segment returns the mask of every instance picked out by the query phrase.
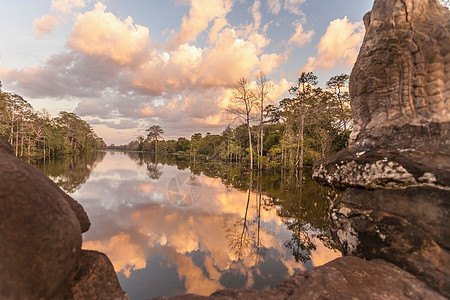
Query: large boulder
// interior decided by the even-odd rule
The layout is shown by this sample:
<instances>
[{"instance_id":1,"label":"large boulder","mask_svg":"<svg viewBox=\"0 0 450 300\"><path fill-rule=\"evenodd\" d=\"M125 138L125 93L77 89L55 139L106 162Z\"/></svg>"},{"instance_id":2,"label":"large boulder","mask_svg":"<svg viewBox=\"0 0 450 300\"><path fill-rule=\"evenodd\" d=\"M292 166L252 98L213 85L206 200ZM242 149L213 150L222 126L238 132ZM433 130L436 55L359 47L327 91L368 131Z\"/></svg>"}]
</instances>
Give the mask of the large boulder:
<instances>
[{"instance_id":1,"label":"large boulder","mask_svg":"<svg viewBox=\"0 0 450 300\"><path fill-rule=\"evenodd\" d=\"M124 295L118 284L116 275L107 257L97 252L86 252L81 250L82 239L81 233L88 230L90 225L89 219L81 205L62 191L56 184L38 170L14 156L12 147L4 140L0 138L0 271L0 299L37 299L62 298L67 297L81 300L86 293L93 298L106 298L110 295ZM90 277L86 275L86 269L94 270L97 275ZM82 287L86 287L90 293L81 291ZM91 262L90 268L85 266ZM110 282L107 286L102 282ZM92 297L94 291L96 297Z\"/></svg>"},{"instance_id":2,"label":"large boulder","mask_svg":"<svg viewBox=\"0 0 450 300\"><path fill-rule=\"evenodd\" d=\"M364 18L366 32L362 46L350 78L350 91L354 128L347 148L332 157L319 160L314 167L313 178L320 183L344 190L331 209L332 231L344 254L355 255L368 259L383 258L412 273L446 296L450 296L450 232L448 228L450 196L450 12L436 0L376 0L371 11Z\"/></svg>"},{"instance_id":3,"label":"large boulder","mask_svg":"<svg viewBox=\"0 0 450 300\"><path fill-rule=\"evenodd\" d=\"M182 299L191 300L198 300L209 299L213 300L242 299L252 300L257 299L303 299L307 300L322 299L427 299L445 300L445 298L427 286L422 282L407 272L383 260L368 261L355 257L342 257L314 269L297 273L284 281L274 289L262 291L258 291L246 289L234 290L222 290L212 294L211 296L183 295L170 298L172 300ZM161 300L168 298L162 297Z\"/></svg>"},{"instance_id":4,"label":"large boulder","mask_svg":"<svg viewBox=\"0 0 450 300\"><path fill-rule=\"evenodd\" d=\"M11 149L4 140L0 139L0 197L1 201L0 210L0 298L20 299L54 297L64 292L77 267L81 249L81 230L80 223L62 191L42 173L14 156Z\"/></svg>"}]
</instances>

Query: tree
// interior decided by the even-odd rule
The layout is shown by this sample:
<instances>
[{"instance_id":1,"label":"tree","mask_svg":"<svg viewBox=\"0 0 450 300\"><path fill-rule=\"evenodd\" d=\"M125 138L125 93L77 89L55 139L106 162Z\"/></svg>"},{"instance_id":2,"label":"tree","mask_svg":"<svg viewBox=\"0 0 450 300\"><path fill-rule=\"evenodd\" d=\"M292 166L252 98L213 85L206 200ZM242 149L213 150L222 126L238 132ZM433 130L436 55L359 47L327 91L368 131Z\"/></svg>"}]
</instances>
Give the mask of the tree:
<instances>
[{"instance_id":1,"label":"tree","mask_svg":"<svg viewBox=\"0 0 450 300\"><path fill-rule=\"evenodd\" d=\"M190 152L193 154L194 162L196 161L196 153L198 149L199 144L202 138L202 137L201 133L196 133L191 136L191 140L190 144L191 150Z\"/></svg>"},{"instance_id":2,"label":"tree","mask_svg":"<svg viewBox=\"0 0 450 300\"><path fill-rule=\"evenodd\" d=\"M251 113L254 106L258 101L248 79L243 77L235 83L233 93L233 97L226 111L230 114L242 119L245 123L247 127L249 140L250 164L250 169L253 169L253 151L251 134L250 119Z\"/></svg>"},{"instance_id":3,"label":"tree","mask_svg":"<svg viewBox=\"0 0 450 300\"><path fill-rule=\"evenodd\" d=\"M292 100L297 103L299 108L298 115L300 119L299 132L300 144L299 142L298 148L300 148L300 154L298 150L296 159L299 165L299 168L302 169L304 161L304 141L305 113L306 105L308 101L314 93L316 89L314 86L318 84L318 78L311 72L306 73L302 72L298 80L297 86L293 86L288 91L296 97Z\"/></svg>"},{"instance_id":4,"label":"tree","mask_svg":"<svg viewBox=\"0 0 450 300\"><path fill-rule=\"evenodd\" d=\"M150 127L145 131L148 131L147 138L148 141L153 142L154 142L154 146L155 156L156 158L157 150L157 142L163 133L164 135L164 130L158 125L154 125Z\"/></svg>"},{"instance_id":5,"label":"tree","mask_svg":"<svg viewBox=\"0 0 450 300\"><path fill-rule=\"evenodd\" d=\"M333 99L337 105L338 109L339 121L340 122L339 126L345 131L351 127L352 118L350 106L350 99L348 89L348 83L350 76L347 74L337 75L332 77L326 84L327 88L333 91Z\"/></svg>"},{"instance_id":6,"label":"tree","mask_svg":"<svg viewBox=\"0 0 450 300\"><path fill-rule=\"evenodd\" d=\"M260 140L259 138L260 150L259 157L262 158L263 156L263 147L264 141L263 143L264 133L264 101L270 93L274 88L273 83L266 77L264 72L260 71L256 77L257 87L258 87L257 92L258 97L259 101L260 111ZM258 161L258 168L262 168L262 163L260 158Z\"/></svg>"}]
</instances>

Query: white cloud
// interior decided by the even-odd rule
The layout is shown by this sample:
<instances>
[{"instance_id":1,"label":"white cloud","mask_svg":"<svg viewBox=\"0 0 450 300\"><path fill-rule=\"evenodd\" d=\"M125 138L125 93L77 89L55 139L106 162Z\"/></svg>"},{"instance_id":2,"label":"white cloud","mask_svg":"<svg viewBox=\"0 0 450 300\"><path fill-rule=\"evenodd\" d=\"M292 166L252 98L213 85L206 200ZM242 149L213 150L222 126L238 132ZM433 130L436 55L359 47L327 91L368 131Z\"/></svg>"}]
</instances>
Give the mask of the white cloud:
<instances>
[{"instance_id":1,"label":"white cloud","mask_svg":"<svg viewBox=\"0 0 450 300\"><path fill-rule=\"evenodd\" d=\"M339 64L350 68L355 62L364 34L364 27L362 22L351 23L346 16L342 19L338 19L331 21L325 33L322 37L317 47L318 51L316 57L309 57L308 62L302 69L302 71L307 72L317 69L330 69Z\"/></svg>"}]
</instances>

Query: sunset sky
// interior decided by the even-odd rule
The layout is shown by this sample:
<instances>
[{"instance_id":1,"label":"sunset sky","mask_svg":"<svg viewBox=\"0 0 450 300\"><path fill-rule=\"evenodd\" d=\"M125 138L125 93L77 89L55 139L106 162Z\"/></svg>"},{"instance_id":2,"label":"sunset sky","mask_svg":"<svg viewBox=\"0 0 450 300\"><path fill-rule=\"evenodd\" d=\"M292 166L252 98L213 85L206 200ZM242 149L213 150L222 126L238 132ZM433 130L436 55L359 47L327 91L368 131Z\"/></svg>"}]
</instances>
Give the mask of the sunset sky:
<instances>
[{"instance_id":1,"label":"sunset sky","mask_svg":"<svg viewBox=\"0 0 450 300\"><path fill-rule=\"evenodd\" d=\"M373 0L126 0L91 1L87 0L0 0L0 78L4 91L19 93L38 110L44 108L54 115L63 110L74 112L88 122L107 143L124 144L142 134L150 125L159 124L165 131L164 137L168 139L183 136L189 137L196 132L220 133L229 124L234 125L232 119L224 113L235 81L242 76L251 79L261 69L276 84L270 100L275 102L288 95L287 91L302 71L313 71L319 78L319 85L323 87L331 76L350 72L364 35L364 28L361 21L364 14L371 9Z\"/></svg>"}]
</instances>

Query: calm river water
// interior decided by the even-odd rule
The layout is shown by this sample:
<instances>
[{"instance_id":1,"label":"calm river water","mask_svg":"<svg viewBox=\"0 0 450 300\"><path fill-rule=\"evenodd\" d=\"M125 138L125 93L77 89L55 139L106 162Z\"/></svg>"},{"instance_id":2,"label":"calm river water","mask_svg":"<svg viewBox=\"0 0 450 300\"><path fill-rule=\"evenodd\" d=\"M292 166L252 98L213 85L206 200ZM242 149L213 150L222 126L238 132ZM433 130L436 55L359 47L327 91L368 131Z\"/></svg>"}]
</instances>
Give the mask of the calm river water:
<instances>
[{"instance_id":1,"label":"calm river water","mask_svg":"<svg viewBox=\"0 0 450 300\"><path fill-rule=\"evenodd\" d=\"M309 269L323 264L341 255L334 247L329 234L328 208L334 192L319 186L312 181L310 172L304 171L302 184L298 177L281 174L249 172L236 165L210 162L196 163L173 159L156 159L137 153L111 152L92 152L88 156L67 157L35 164L75 199L83 205L92 223L90 230L83 234L83 248L96 250L106 253L112 262L119 278L120 283L131 299L147 299L159 296L172 296L185 293L208 295L222 288L247 288L262 289L275 286L295 271Z\"/></svg>"}]
</instances>

